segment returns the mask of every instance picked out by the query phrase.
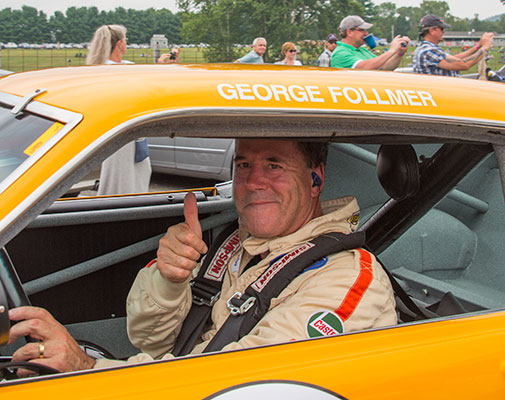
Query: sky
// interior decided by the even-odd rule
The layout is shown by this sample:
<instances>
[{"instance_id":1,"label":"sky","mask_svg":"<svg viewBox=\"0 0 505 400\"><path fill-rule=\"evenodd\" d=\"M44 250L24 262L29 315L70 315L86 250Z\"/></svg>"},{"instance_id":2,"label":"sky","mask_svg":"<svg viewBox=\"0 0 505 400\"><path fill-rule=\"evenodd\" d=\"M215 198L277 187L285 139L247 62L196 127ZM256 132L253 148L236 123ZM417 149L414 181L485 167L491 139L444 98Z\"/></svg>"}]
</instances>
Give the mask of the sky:
<instances>
[{"instance_id":1,"label":"sky","mask_svg":"<svg viewBox=\"0 0 505 400\"><path fill-rule=\"evenodd\" d=\"M72 6L79 7L88 7L95 6L100 10L112 10L120 6L125 8L144 9L152 7L156 9L167 8L173 12L177 12L176 0L146 0L142 1L136 0L1 0L0 5L0 9L9 7L15 9L20 9L22 5L28 5L43 11L47 14L52 15L56 10L63 11ZM450 5L450 13L455 16L461 18L473 18L475 13L478 13L481 20L498 14L505 13L505 7L500 0L444 0ZM422 0L395 0L396 6L419 6ZM379 4L389 0L374 0L374 4Z\"/></svg>"}]
</instances>

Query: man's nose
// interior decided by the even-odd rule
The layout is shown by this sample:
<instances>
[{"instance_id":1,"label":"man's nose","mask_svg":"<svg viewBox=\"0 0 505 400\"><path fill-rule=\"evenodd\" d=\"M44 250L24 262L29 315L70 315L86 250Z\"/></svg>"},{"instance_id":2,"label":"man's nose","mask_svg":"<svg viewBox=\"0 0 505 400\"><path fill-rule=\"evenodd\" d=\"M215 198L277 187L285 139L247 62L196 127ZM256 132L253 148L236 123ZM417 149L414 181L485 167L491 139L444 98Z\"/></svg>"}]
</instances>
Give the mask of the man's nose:
<instances>
[{"instance_id":1,"label":"man's nose","mask_svg":"<svg viewBox=\"0 0 505 400\"><path fill-rule=\"evenodd\" d=\"M267 184L267 178L264 169L260 166L252 166L249 170L246 182L248 189L262 189L266 188Z\"/></svg>"}]
</instances>

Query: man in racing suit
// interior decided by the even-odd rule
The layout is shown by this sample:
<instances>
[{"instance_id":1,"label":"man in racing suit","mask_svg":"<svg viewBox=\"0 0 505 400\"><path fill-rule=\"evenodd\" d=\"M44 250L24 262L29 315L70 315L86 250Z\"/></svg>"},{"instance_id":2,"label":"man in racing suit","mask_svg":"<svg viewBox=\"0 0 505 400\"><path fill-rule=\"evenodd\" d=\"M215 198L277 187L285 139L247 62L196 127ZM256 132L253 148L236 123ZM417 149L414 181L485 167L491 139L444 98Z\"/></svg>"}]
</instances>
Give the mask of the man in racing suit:
<instances>
[{"instance_id":1,"label":"man in racing suit","mask_svg":"<svg viewBox=\"0 0 505 400\"><path fill-rule=\"evenodd\" d=\"M226 271L220 298L213 307L211 328L202 334L200 341L190 353L201 353L230 314L226 302L234 292L242 292L279 258L321 234L337 231L348 234L356 229L360 211L355 198L348 197L321 203L319 198L324 184L324 166L327 148L319 143L272 140L239 139L236 147L234 185L234 198L239 216L240 244L226 262ZM251 347L391 325L396 323L395 301L389 279L373 255L362 249L355 249L331 255L312 265L288 284L278 297L272 299L269 310L251 331L239 340L226 345L223 350ZM160 243L157 261L140 271L127 299L128 331L131 341L144 352L132 357L126 362L139 362L172 357L171 350L191 305L190 279L198 268L197 260L208 251L203 241L195 197L190 195L185 198L184 210L185 222L171 227ZM11 320L38 318L40 322L24 329L20 328L26 321L16 324L11 331L11 336L31 335L45 341L47 351L51 340L40 331L33 332L46 323L51 324L58 337L66 342L68 362L51 362L50 357L40 359L40 350L36 345L28 344L16 352L13 358L19 361L33 359L63 371L95 367L99 368L125 363L117 360L91 360L72 344L73 340L63 328L54 327L54 319L46 312L38 309L34 316L23 310ZM261 256L260 261L246 269L253 256Z\"/></svg>"}]
</instances>

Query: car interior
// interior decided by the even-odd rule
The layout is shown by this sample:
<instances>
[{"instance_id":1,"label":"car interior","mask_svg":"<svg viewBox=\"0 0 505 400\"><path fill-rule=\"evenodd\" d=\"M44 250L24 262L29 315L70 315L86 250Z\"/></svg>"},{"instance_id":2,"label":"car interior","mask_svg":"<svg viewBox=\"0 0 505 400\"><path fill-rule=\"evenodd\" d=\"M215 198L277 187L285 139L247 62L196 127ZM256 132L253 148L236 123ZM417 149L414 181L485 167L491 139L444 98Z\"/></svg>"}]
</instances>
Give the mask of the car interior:
<instances>
[{"instance_id":1,"label":"car interior","mask_svg":"<svg viewBox=\"0 0 505 400\"><path fill-rule=\"evenodd\" d=\"M457 127L436 132L413 123L404 136L394 136L387 133L403 129L393 121L383 121L382 125L366 119L358 125L352 119L341 121L340 131L350 133L346 136L325 137L333 122L321 118L314 134L307 131L306 120L284 125L283 119L267 118L259 127L253 118L241 118L240 123L230 124L229 117L212 119L197 123L190 118L171 121L171 129L178 135L200 136L239 137L251 131L258 137L291 137L297 139L330 141L322 200L351 195L356 196L361 209L360 230L366 231L366 245L393 275L401 288L434 322L439 318L456 318L462 314L488 312L504 308L505 276L502 271L505 247L501 245L503 226L499 217L505 215L503 190L498 161L503 155L483 137L480 141L476 135L469 135L468 140L458 139ZM130 343L126 334L125 301L130 287L138 271L156 256L157 243L168 227L183 220L183 192L101 197L62 197L70 188L122 144L137 137L163 136L163 124L136 126L107 149L99 149L75 171L71 171L47 199L35 208L30 222L7 243L0 259L1 275L10 307L30 303L47 309L84 345L91 343L92 351L103 347L106 356L123 359L138 352ZM206 188L190 188L197 196L204 239L210 244L223 228L237 218L232 199L232 182L228 181ZM402 323L422 323L402 301L398 298L398 312ZM6 360L21 343L0 347L0 353Z\"/></svg>"}]
</instances>

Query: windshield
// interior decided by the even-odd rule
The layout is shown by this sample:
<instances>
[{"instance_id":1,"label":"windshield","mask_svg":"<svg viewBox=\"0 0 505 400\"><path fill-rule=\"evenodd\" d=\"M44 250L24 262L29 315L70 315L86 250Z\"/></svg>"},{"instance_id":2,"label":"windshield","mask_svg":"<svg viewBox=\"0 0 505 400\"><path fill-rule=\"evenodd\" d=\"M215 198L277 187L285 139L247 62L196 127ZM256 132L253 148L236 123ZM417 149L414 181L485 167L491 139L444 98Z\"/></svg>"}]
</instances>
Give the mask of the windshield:
<instances>
[{"instance_id":1,"label":"windshield","mask_svg":"<svg viewBox=\"0 0 505 400\"><path fill-rule=\"evenodd\" d=\"M11 114L10 109L0 106L0 183L4 181L13 171L40 148L45 143L60 130L63 125L42 117L27 112L23 112L17 115Z\"/></svg>"}]
</instances>

